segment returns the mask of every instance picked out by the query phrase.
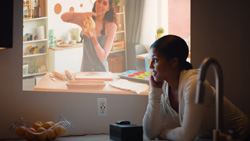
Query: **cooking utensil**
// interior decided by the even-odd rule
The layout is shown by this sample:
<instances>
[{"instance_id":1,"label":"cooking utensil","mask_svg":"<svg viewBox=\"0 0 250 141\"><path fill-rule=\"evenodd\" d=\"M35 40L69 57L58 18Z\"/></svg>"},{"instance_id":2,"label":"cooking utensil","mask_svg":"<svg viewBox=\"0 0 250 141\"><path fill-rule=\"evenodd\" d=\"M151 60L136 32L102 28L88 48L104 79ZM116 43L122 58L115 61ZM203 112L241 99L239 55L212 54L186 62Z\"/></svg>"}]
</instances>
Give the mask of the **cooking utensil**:
<instances>
[{"instance_id":1,"label":"cooking utensil","mask_svg":"<svg viewBox=\"0 0 250 141\"><path fill-rule=\"evenodd\" d=\"M51 80L55 81L56 83L56 79L54 75L55 74L50 74L49 76Z\"/></svg>"}]
</instances>

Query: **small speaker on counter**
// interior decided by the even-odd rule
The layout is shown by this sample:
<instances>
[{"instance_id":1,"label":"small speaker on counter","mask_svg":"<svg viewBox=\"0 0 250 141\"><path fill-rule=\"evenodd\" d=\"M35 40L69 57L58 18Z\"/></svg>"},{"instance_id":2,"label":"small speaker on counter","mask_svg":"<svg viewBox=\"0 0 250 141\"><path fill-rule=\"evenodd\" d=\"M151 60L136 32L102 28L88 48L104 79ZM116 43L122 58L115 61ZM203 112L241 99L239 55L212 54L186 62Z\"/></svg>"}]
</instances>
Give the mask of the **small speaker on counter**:
<instances>
[{"instance_id":1,"label":"small speaker on counter","mask_svg":"<svg viewBox=\"0 0 250 141\"><path fill-rule=\"evenodd\" d=\"M120 120L122 121L118 121L114 124L110 124L110 139L116 141L143 141L143 128L142 126L138 126L135 124L130 124L130 122L128 121Z\"/></svg>"}]
</instances>

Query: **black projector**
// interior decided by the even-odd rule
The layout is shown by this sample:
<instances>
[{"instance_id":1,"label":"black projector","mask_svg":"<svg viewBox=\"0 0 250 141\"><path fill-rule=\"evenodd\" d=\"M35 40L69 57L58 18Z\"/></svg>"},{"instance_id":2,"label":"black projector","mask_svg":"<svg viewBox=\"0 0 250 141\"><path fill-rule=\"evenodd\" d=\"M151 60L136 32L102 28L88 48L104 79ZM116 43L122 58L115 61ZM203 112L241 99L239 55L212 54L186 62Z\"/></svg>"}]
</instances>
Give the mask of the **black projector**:
<instances>
[{"instance_id":1,"label":"black projector","mask_svg":"<svg viewBox=\"0 0 250 141\"><path fill-rule=\"evenodd\" d=\"M114 124L110 124L110 139L116 141L143 141L143 130L142 126L138 126L135 124L130 124L130 122L128 121L118 121Z\"/></svg>"}]
</instances>

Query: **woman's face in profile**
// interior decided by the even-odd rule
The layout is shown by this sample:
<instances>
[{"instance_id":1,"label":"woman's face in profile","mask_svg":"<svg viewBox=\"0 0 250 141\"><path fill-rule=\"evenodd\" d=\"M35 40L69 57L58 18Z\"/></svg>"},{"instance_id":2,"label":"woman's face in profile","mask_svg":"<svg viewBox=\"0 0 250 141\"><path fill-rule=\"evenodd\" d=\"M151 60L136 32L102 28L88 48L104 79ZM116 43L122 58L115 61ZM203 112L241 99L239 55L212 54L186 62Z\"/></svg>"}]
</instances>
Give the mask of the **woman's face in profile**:
<instances>
[{"instance_id":1,"label":"woman's face in profile","mask_svg":"<svg viewBox=\"0 0 250 141\"><path fill-rule=\"evenodd\" d=\"M97 0L96 2L96 6L95 7L97 16L104 16L107 11L109 11L110 7L109 4L109 0Z\"/></svg>"},{"instance_id":2,"label":"woman's face in profile","mask_svg":"<svg viewBox=\"0 0 250 141\"><path fill-rule=\"evenodd\" d=\"M153 77L156 82L163 82L161 81L166 80L166 82L168 78L171 77L173 69L172 65L171 60L167 60L164 56L154 49L150 49L151 61L150 68L151 70L152 68L151 73Z\"/></svg>"}]
</instances>

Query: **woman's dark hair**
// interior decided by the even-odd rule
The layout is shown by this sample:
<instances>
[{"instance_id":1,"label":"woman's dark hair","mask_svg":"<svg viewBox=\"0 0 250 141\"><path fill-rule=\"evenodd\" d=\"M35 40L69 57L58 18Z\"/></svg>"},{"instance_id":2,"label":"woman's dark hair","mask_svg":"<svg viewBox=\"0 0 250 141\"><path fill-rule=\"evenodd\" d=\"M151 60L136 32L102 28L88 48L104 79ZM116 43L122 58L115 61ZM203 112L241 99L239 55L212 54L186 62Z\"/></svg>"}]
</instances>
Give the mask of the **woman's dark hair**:
<instances>
[{"instance_id":1,"label":"woman's dark hair","mask_svg":"<svg viewBox=\"0 0 250 141\"><path fill-rule=\"evenodd\" d=\"M118 21L116 13L114 11L114 7L113 0L109 0L109 7L110 7L109 11L107 11L104 17L104 20L111 22L115 22L115 23L117 26L117 28L119 24ZM96 12L95 6L96 8L96 3L95 1L93 8L92 7L92 12ZM95 17L93 16L94 21L95 19Z\"/></svg>"},{"instance_id":2,"label":"woman's dark hair","mask_svg":"<svg viewBox=\"0 0 250 141\"><path fill-rule=\"evenodd\" d=\"M189 53L189 49L185 41L181 38L175 35L167 35L165 36L164 36L155 41L151 46L150 49L153 49L163 56L168 60L173 58L176 57L179 59L179 65L181 70L185 69L186 70L191 69L193 68L191 64L185 60L187 59Z\"/></svg>"}]
</instances>

